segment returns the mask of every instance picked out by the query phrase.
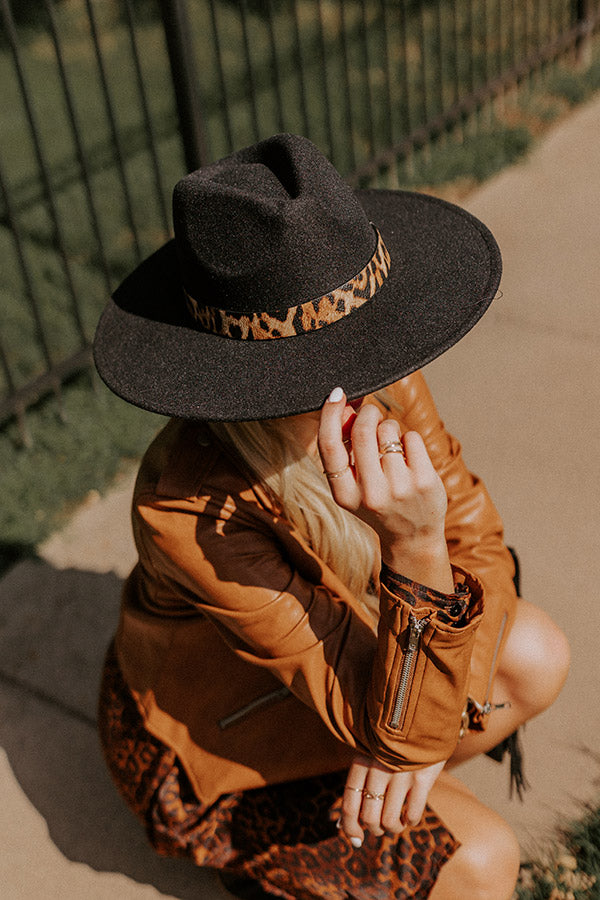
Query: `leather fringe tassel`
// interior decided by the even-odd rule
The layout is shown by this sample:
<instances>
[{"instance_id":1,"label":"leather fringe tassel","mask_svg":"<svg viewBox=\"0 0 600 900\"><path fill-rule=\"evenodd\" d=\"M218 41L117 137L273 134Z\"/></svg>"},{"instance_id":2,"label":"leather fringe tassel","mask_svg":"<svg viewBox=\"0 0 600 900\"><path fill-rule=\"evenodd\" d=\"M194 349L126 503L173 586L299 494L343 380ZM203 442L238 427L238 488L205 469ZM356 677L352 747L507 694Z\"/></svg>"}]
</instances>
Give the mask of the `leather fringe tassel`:
<instances>
[{"instance_id":1,"label":"leather fringe tassel","mask_svg":"<svg viewBox=\"0 0 600 900\"><path fill-rule=\"evenodd\" d=\"M506 754L509 753L510 767L510 797L512 798L515 792L522 803L524 793L530 786L524 774L524 756L518 729L485 754L496 761L502 762Z\"/></svg>"}]
</instances>

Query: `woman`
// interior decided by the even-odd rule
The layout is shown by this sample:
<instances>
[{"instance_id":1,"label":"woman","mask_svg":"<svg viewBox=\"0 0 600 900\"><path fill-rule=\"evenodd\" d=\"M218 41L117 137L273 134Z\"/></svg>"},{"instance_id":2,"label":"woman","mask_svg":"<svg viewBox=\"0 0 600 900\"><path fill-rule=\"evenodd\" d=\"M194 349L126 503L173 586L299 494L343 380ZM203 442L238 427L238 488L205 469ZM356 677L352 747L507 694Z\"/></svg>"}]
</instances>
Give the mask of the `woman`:
<instances>
[{"instance_id":1,"label":"woman","mask_svg":"<svg viewBox=\"0 0 600 900\"><path fill-rule=\"evenodd\" d=\"M520 859L510 828L447 772L454 764L493 748L554 700L566 675L569 654L564 637L543 613L515 596L513 559L503 544L501 522L482 484L465 470L458 443L446 433L418 369L460 339L482 315L496 292L500 276L500 254L487 228L460 209L427 196L385 191L352 192L309 140L281 134L189 175L174 190L175 239L139 267L116 292L98 325L95 360L105 382L128 401L173 417L146 454L135 489L132 521L140 559L124 588L121 620L106 662L100 701L100 727L106 758L118 788L142 821L156 850L220 870L235 896L310 898L510 898Z\"/></svg>"}]
</instances>

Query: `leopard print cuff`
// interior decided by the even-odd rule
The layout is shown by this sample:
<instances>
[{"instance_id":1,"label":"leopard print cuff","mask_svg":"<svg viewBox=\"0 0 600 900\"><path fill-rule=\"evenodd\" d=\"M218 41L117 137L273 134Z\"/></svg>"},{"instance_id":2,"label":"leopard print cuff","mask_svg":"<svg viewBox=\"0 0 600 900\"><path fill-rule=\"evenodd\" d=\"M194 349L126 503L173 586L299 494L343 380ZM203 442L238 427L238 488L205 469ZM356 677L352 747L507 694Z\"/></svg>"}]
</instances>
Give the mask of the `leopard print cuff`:
<instances>
[{"instance_id":1,"label":"leopard print cuff","mask_svg":"<svg viewBox=\"0 0 600 900\"><path fill-rule=\"evenodd\" d=\"M401 597L405 602L414 607L429 605L438 609L438 618L442 621L457 627L464 624L464 617L469 607L471 599L471 591L469 585L465 583L458 571L453 566L453 573L455 584L455 592L447 594L408 579L389 568L386 564L382 563L380 578L381 583L392 593Z\"/></svg>"}]
</instances>

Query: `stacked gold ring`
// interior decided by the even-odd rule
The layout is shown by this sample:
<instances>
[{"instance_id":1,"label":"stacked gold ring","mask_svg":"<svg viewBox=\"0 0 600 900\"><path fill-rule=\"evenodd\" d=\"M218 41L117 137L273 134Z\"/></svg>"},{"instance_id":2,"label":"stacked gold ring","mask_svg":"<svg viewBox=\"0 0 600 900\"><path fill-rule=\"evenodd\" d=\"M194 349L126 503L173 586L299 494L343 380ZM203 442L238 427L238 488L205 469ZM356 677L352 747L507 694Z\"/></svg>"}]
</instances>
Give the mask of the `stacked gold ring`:
<instances>
[{"instance_id":1,"label":"stacked gold ring","mask_svg":"<svg viewBox=\"0 0 600 900\"><path fill-rule=\"evenodd\" d=\"M383 444L380 448L380 458L386 454L391 453L400 453L406 461L405 451L403 445L400 440L395 440L393 441L389 441Z\"/></svg>"},{"instance_id":2,"label":"stacked gold ring","mask_svg":"<svg viewBox=\"0 0 600 900\"><path fill-rule=\"evenodd\" d=\"M366 789L352 787L347 785L344 790L360 793L367 799L383 801L385 797L385 793L379 793L371 792Z\"/></svg>"},{"instance_id":3,"label":"stacked gold ring","mask_svg":"<svg viewBox=\"0 0 600 900\"><path fill-rule=\"evenodd\" d=\"M385 797L385 793L376 793L365 790L363 792L363 796L367 799L381 801L383 801Z\"/></svg>"}]
</instances>

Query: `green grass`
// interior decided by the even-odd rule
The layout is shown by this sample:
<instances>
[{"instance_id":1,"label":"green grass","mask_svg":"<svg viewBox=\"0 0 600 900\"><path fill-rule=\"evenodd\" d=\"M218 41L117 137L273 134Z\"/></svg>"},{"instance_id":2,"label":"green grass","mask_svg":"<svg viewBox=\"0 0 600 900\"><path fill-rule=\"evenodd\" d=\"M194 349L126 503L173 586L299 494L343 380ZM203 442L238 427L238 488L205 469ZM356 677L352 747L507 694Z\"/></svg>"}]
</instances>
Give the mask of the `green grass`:
<instances>
[{"instance_id":1,"label":"green grass","mask_svg":"<svg viewBox=\"0 0 600 900\"><path fill-rule=\"evenodd\" d=\"M600 807L589 805L580 819L572 822L560 832L555 845L547 850L542 858L534 860L522 868L515 896L516 900L600 900Z\"/></svg>"},{"instance_id":2,"label":"green grass","mask_svg":"<svg viewBox=\"0 0 600 900\"><path fill-rule=\"evenodd\" d=\"M119 472L134 464L163 422L163 418L129 406L106 389L95 376L92 390L90 375L82 375L70 383L63 392L64 402L61 410L53 397L39 404L27 418L33 445L27 449L21 447L15 422L0 432L0 492L4 501L0 505L0 532L6 563L14 559L18 547L32 548L52 531L90 490L103 491Z\"/></svg>"}]
</instances>

